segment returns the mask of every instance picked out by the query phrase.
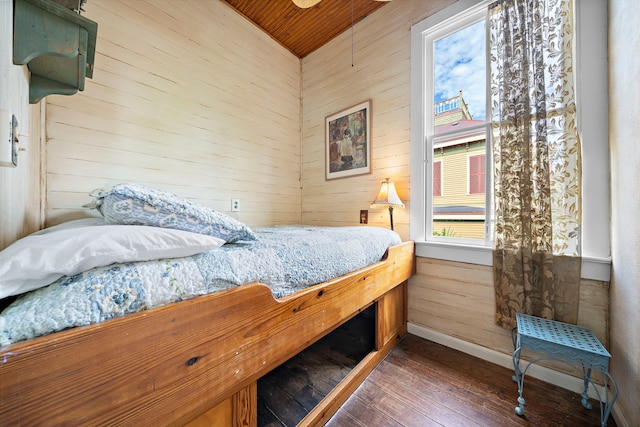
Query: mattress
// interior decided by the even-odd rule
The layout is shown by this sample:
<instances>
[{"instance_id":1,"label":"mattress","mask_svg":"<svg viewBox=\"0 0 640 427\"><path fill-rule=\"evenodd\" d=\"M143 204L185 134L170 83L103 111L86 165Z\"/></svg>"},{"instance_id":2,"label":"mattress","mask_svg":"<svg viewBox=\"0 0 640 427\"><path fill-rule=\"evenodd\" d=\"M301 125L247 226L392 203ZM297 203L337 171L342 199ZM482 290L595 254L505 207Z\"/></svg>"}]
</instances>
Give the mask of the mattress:
<instances>
[{"instance_id":1,"label":"mattress","mask_svg":"<svg viewBox=\"0 0 640 427\"><path fill-rule=\"evenodd\" d=\"M257 240L228 243L214 250L186 257L114 264L93 268L71 276L63 276L47 286L22 295L0 314L0 345L6 345L78 326L83 326L174 302L259 281L269 286L275 298L281 298L305 288L351 272L381 260L387 248L402 242L394 231L376 227L332 227L276 226L253 228Z\"/></svg>"}]
</instances>

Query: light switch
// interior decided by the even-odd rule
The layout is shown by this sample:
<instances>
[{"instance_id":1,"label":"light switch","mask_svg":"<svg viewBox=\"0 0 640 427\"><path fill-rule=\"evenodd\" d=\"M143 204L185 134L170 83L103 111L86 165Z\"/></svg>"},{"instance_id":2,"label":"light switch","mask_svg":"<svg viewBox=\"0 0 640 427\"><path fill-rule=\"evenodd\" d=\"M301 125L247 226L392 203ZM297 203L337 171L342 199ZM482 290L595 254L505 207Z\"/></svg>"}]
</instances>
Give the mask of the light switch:
<instances>
[{"instance_id":1,"label":"light switch","mask_svg":"<svg viewBox=\"0 0 640 427\"><path fill-rule=\"evenodd\" d=\"M17 167L17 161L18 145L17 118L8 111L10 110L0 109L0 166L7 167Z\"/></svg>"}]
</instances>

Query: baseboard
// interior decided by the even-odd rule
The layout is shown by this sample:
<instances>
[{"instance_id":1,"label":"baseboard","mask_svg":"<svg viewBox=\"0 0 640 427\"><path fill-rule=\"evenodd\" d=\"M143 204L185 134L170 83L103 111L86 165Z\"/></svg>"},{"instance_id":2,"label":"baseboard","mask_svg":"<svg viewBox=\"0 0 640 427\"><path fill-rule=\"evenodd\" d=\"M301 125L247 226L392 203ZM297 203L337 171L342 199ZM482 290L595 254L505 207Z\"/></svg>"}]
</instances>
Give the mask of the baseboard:
<instances>
[{"instance_id":1,"label":"baseboard","mask_svg":"<svg viewBox=\"0 0 640 427\"><path fill-rule=\"evenodd\" d=\"M432 330L412 323L408 323L408 332L420 337L454 349L492 363L511 369L513 369L513 365L512 356ZM582 379L538 365L532 365L525 374L559 387L578 393L582 393L584 386ZM621 412L617 411L618 407L614 404L612 411L612 415L619 427L632 427L626 419ZM591 398L598 400L596 393L591 386L588 391ZM604 394L602 388L599 388L600 395ZM517 396L513 396L515 401Z\"/></svg>"},{"instance_id":2,"label":"baseboard","mask_svg":"<svg viewBox=\"0 0 640 427\"><path fill-rule=\"evenodd\" d=\"M612 410L611 414L613 418L616 422L617 427L632 427L631 422L622 412L623 411L619 410L619 405L614 404L613 410Z\"/></svg>"}]
</instances>

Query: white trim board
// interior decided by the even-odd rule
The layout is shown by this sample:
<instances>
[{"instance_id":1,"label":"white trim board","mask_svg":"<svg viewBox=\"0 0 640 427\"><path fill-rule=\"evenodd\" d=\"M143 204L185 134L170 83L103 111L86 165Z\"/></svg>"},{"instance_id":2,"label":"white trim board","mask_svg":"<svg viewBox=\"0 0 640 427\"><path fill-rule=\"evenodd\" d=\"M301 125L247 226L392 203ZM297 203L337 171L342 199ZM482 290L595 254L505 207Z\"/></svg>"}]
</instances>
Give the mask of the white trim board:
<instances>
[{"instance_id":1,"label":"white trim board","mask_svg":"<svg viewBox=\"0 0 640 427\"><path fill-rule=\"evenodd\" d=\"M513 363L511 355L506 354L438 332L428 328L408 322L408 332L417 336L434 342L506 368L513 369ZM527 375L538 379L559 387L581 394L584 386L582 379L538 365L533 364L527 371ZM626 419L622 413L617 410L618 406L615 403L611 413L619 427L631 427L631 425ZM588 392L590 397L597 400L598 398L593 388L590 386ZM514 409L517 403L517 391L514 386ZM599 393L603 395L604 391L601 386L598 386ZM598 407L594 406L593 410L599 411Z\"/></svg>"}]
</instances>

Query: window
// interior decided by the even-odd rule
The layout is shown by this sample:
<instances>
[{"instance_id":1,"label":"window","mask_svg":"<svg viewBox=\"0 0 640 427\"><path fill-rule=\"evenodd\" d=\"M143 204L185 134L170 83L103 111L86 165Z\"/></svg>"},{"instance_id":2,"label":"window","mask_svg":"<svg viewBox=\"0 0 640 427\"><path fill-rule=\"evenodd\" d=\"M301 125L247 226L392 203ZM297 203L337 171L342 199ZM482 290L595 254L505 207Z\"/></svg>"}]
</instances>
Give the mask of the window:
<instances>
[{"instance_id":1,"label":"window","mask_svg":"<svg viewBox=\"0 0 640 427\"><path fill-rule=\"evenodd\" d=\"M484 194L486 190L486 154L481 154L479 155L473 155L469 156L469 194Z\"/></svg>"},{"instance_id":2,"label":"window","mask_svg":"<svg viewBox=\"0 0 640 427\"><path fill-rule=\"evenodd\" d=\"M486 188L490 188L487 184L487 145L486 92L486 7L477 8L462 19L450 20L423 33L425 65L422 74L425 104L423 115L423 124L425 147L424 186L432 191L425 195L425 240L436 242L457 242L476 245L488 245L486 221L488 214Z\"/></svg>"},{"instance_id":3,"label":"window","mask_svg":"<svg viewBox=\"0 0 640 427\"><path fill-rule=\"evenodd\" d=\"M442 196L442 161L433 161L433 177L432 179L433 183L433 197L438 197Z\"/></svg>"},{"instance_id":4,"label":"window","mask_svg":"<svg viewBox=\"0 0 640 427\"><path fill-rule=\"evenodd\" d=\"M485 198L484 239L433 235L434 205L434 186L432 182L435 167L433 147L454 148L447 140L452 134L434 133L434 116L459 106L456 99L448 103L437 103L448 99L434 92L434 42L486 19L489 1L460 0L412 26L411 33L411 203L410 238L416 242L416 255L421 256L487 265L492 265L491 217L492 193L491 149L485 151L485 194L471 194L471 155L481 155L473 144L465 142L458 145L467 157L454 170L463 177L468 197ZM581 140L583 169L590 172L582 175L583 187L590 190L583 192L582 208L583 222L583 277L609 281L610 244L609 227L609 203L610 193L608 175L607 126L607 103L601 100L607 98L607 35L606 0L584 2L577 0L574 4L576 16L576 89L578 117L577 122ZM441 199L449 195L451 184L449 174L452 168L439 156L438 161L443 161L440 167ZM477 106L467 87L457 87L462 91L462 98L472 110L473 120L480 118L474 110ZM452 125L450 130L463 140L465 134ZM440 207L437 216L446 217ZM480 133L481 127L467 131ZM479 84L484 76L473 79ZM489 148L491 143L490 135L486 135Z\"/></svg>"}]
</instances>

